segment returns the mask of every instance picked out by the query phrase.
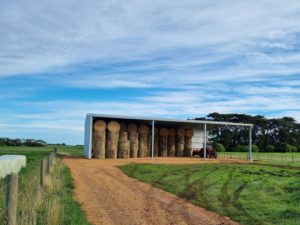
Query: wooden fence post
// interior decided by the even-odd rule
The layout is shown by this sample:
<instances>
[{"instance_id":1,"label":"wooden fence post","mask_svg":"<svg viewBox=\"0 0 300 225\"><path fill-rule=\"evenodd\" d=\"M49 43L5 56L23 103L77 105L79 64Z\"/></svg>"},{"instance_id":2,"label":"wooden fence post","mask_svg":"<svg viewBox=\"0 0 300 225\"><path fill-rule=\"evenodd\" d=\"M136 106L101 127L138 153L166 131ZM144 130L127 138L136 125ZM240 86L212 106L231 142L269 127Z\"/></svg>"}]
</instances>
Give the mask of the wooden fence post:
<instances>
[{"instance_id":1,"label":"wooden fence post","mask_svg":"<svg viewBox=\"0 0 300 225\"><path fill-rule=\"evenodd\" d=\"M10 175L8 175L7 179L7 183L6 202L6 225L16 225L17 223L16 219L17 213L17 209L18 189L18 175L13 173Z\"/></svg>"},{"instance_id":2,"label":"wooden fence post","mask_svg":"<svg viewBox=\"0 0 300 225\"><path fill-rule=\"evenodd\" d=\"M292 154L292 163L294 163L294 156Z\"/></svg>"},{"instance_id":3,"label":"wooden fence post","mask_svg":"<svg viewBox=\"0 0 300 225\"><path fill-rule=\"evenodd\" d=\"M47 167L47 173L50 173L51 169L51 155L50 154L48 158L47 162L48 160Z\"/></svg>"},{"instance_id":4,"label":"wooden fence post","mask_svg":"<svg viewBox=\"0 0 300 225\"><path fill-rule=\"evenodd\" d=\"M41 160L40 175L40 186L43 187L44 185L45 170L45 159L43 159Z\"/></svg>"}]
</instances>

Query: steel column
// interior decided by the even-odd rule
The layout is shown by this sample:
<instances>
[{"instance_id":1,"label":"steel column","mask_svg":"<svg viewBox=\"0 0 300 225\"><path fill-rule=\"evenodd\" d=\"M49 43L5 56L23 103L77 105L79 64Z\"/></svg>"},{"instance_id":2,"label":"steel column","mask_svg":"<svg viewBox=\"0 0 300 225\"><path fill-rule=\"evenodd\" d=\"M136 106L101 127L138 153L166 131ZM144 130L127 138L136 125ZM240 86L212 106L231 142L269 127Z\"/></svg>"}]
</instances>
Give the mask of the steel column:
<instances>
[{"instance_id":1,"label":"steel column","mask_svg":"<svg viewBox=\"0 0 300 225\"><path fill-rule=\"evenodd\" d=\"M253 161L252 150L252 126L250 126L249 129L249 160L252 161Z\"/></svg>"},{"instance_id":2,"label":"steel column","mask_svg":"<svg viewBox=\"0 0 300 225\"><path fill-rule=\"evenodd\" d=\"M154 129L155 123L153 119L152 124L152 135L151 150L151 157L153 160L154 156L154 131L155 133Z\"/></svg>"},{"instance_id":3,"label":"steel column","mask_svg":"<svg viewBox=\"0 0 300 225\"><path fill-rule=\"evenodd\" d=\"M207 140L207 125L205 122L204 127L204 159L208 158L206 157L207 155L207 145L206 147L207 143L206 144Z\"/></svg>"}]
</instances>

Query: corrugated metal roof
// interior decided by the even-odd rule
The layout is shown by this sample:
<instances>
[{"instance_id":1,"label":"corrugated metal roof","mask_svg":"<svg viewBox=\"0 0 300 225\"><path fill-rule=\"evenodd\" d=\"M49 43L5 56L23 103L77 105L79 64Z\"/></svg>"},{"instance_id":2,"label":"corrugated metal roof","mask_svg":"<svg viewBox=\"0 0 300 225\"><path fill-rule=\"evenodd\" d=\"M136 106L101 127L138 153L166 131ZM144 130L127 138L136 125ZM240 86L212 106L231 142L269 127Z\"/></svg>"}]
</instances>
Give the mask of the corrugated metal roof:
<instances>
[{"instance_id":1,"label":"corrugated metal roof","mask_svg":"<svg viewBox=\"0 0 300 225\"><path fill-rule=\"evenodd\" d=\"M247 126L251 127L254 125L252 124L240 123L236 123L219 121L215 121L195 120L191 120L177 119L157 118L144 117L132 116L115 115L101 114L88 113L87 116L94 117L105 118L110 119L119 119L134 120L138 120L152 122L150 121L161 122L169 122L176 123L195 124L201 124L216 125L235 126Z\"/></svg>"}]
</instances>

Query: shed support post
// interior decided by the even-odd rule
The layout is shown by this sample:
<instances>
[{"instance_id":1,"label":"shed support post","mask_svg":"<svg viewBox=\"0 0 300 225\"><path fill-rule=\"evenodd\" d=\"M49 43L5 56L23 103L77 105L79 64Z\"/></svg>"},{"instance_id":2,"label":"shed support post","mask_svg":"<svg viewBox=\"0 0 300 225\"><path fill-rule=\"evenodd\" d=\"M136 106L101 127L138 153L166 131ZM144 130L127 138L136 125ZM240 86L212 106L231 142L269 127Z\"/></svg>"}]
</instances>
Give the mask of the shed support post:
<instances>
[{"instance_id":1,"label":"shed support post","mask_svg":"<svg viewBox=\"0 0 300 225\"><path fill-rule=\"evenodd\" d=\"M153 160L154 156L154 131L155 123L153 119L152 124L152 133L151 148L151 157Z\"/></svg>"},{"instance_id":2,"label":"shed support post","mask_svg":"<svg viewBox=\"0 0 300 225\"><path fill-rule=\"evenodd\" d=\"M249 129L249 160L252 161L253 161L252 150L252 126L250 126Z\"/></svg>"},{"instance_id":3,"label":"shed support post","mask_svg":"<svg viewBox=\"0 0 300 225\"><path fill-rule=\"evenodd\" d=\"M208 158L207 157L207 125L205 122L204 127L204 159Z\"/></svg>"}]
</instances>

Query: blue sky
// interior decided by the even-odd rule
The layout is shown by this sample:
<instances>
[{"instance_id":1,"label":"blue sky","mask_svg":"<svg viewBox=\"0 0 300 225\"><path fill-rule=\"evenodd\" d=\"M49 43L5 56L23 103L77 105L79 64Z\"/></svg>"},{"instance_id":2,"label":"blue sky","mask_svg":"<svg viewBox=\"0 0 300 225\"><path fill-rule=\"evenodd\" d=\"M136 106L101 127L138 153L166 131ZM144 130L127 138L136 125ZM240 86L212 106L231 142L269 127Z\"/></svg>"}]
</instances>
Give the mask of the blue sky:
<instances>
[{"instance_id":1,"label":"blue sky","mask_svg":"<svg viewBox=\"0 0 300 225\"><path fill-rule=\"evenodd\" d=\"M291 116L300 121L300 2L295 0L227 1L210 0L162 1L151 0L137 1L82 1L75 3L67 0L53 1L0 1L0 137L40 138L53 143L60 142L80 145L83 141L83 125L86 112L180 118L191 118L205 115L211 112L260 114L269 117Z\"/></svg>"}]
</instances>

